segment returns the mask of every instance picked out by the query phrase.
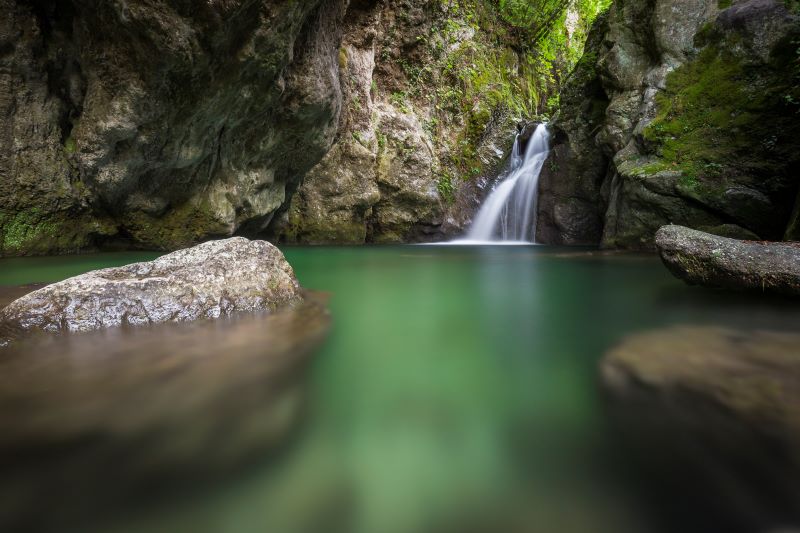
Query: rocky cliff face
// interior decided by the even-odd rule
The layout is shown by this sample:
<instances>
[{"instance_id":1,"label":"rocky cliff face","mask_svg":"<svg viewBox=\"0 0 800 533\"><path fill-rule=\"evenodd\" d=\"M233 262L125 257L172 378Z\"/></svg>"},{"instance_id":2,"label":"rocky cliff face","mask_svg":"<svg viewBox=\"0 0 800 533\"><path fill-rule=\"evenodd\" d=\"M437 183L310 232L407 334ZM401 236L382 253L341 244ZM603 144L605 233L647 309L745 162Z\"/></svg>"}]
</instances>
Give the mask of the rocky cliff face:
<instances>
[{"instance_id":1,"label":"rocky cliff face","mask_svg":"<svg viewBox=\"0 0 800 533\"><path fill-rule=\"evenodd\" d=\"M588 244L637 249L652 249L655 232L661 225L676 223L722 235L778 240L799 238L796 201L800 179L796 170L800 155L800 20L794 7L778 0L743 0L723 3L716 0L651 0L647 2L616 0L608 13L597 22L582 58L562 96L562 113L554 125L556 145L542 177L538 240L549 243Z\"/></svg>"},{"instance_id":2,"label":"rocky cliff face","mask_svg":"<svg viewBox=\"0 0 800 533\"><path fill-rule=\"evenodd\" d=\"M482 56L507 52L505 44L489 43L467 19L463 6L427 0L352 1L344 24L342 45L338 52L345 106L335 144L322 161L308 173L285 214L273 226L271 234L277 240L299 243L388 243L439 240L463 231L484 195L481 185L496 175L513 142L516 121L522 118L500 102L487 102L484 95L476 95L465 112L463 105L467 91L455 70L460 65L465 49Z\"/></svg>"},{"instance_id":3,"label":"rocky cliff face","mask_svg":"<svg viewBox=\"0 0 800 533\"><path fill-rule=\"evenodd\" d=\"M59 253L111 246L173 249L214 237L237 234L300 243L404 242L439 239L462 230L481 200L486 179L496 174L512 142L516 121L525 114L534 72L527 56L503 40L514 40L482 29L479 13L497 23L486 3L424 0L343 0L296 2L277 0L223 0L201 3L186 1L0 0L0 192L0 255ZM494 31L507 31L500 22Z\"/></svg>"},{"instance_id":4,"label":"rocky cliff face","mask_svg":"<svg viewBox=\"0 0 800 533\"><path fill-rule=\"evenodd\" d=\"M0 254L63 252L119 241L137 246L174 248L213 236L262 232L298 182L327 152L336 133L342 98L338 54L341 22L348 1L226 0L200 3L188 1L51 1L0 0L0 205Z\"/></svg>"}]
</instances>

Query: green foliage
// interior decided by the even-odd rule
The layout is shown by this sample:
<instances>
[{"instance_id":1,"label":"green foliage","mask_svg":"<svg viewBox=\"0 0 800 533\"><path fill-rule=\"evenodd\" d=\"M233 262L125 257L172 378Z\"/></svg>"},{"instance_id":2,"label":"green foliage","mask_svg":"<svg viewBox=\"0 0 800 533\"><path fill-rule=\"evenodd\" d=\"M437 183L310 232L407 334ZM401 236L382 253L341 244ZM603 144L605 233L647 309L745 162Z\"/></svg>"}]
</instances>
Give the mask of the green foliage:
<instances>
[{"instance_id":1,"label":"green foliage","mask_svg":"<svg viewBox=\"0 0 800 533\"><path fill-rule=\"evenodd\" d=\"M74 154L77 150L77 145L75 140L71 135L64 141L64 151L68 154Z\"/></svg>"},{"instance_id":2,"label":"green foliage","mask_svg":"<svg viewBox=\"0 0 800 533\"><path fill-rule=\"evenodd\" d=\"M443 174L439 176L437 183L438 192L443 199L449 203L454 200L454 195L455 189L452 176L449 174Z\"/></svg>"},{"instance_id":3,"label":"green foliage","mask_svg":"<svg viewBox=\"0 0 800 533\"><path fill-rule=\"evenodd\" d=\"M429 45L432 56L439 58L435 69L441 70L444 79L430 96L438 111L461 114L465 122L464 131L452 147L453 162L462 175L470 176L480 172L481 165L474 150L494 112L502 108L512 116L531 118L551 115L558 107L561 82L580 58L585 40L592 23L599 13L610 5L611 0L442 0L448 15L437 34L423 40ZM425 81L425 73L400 64L412 82ZM471 28L475 37L464 39L465 27Z\"/></svg>"},{"instance_id":4,"label":"green foliage","mask_svg":"<svg viewBox=\"0 0 800 533\"><path fill-rule=\"evenodd\" d=\"M390 102L396 107L403 113L407 114L411 112L411 108L407 100L407 96L406 92L402 91L397 91L392 93L390 97Z\"/></svg>"},{"instance_id":5,"label":"green foliage","mask_svg":"<svg viewBox=\"0 0 800 533\"><path fill-rule=\"evenodd\" d=\"M560 83L581 57L585 41L594 19L611 4L611 0L469 0L444 0L459 15L468 20L478 22L473 26L486 34L486 40L474 39L463 43L445 58L444 70L456 78L463 90L467 105L473 103L476 98L487 101L489 106L503 103L516 113L527 116L533 116L553 110L559 103L551 98L560 92ZM451 19L443 26L445 40L451 40L462 28ZM501 43L508 43L504 48L496 45Z\"/></svg>"},{"instance_id":6,"label":"green foliage","mask_svg":"<svg viewBox=\"0 0 800 533\"><path fill-rule=\"evenodd\" d=\"M564 13L570 6L572 0L498 0L497 8L502 19L515 28L523 30L533 43L538 43L546 34L550 32Z\"/></svg>"},{"instance_id":7,"label":"green foliage","mask_svg":"<svg viewBox=\"0 0 800 533\"><path fill-rule=\"evenodd\" d=\"M422 33L415 35L416 46L412 54L396 50L396 31L414 31L402 26L410 22L399 15L396 24L388 29L384 41L379 46L380 61L394 64L402 79L397 83L386 83L392 91L387 100L402 113L431 110L420 117L426 131L434 142L448 145L450 157L448 168L452 175L472 176L480 173L483 167L476 150L489 124L496 119L507 126L510 120L550 116L557 109L562 81L580 58L588 30L596 17L612 0L432 0L428 5L433 23Z\"/></svg>"}]
</instances>

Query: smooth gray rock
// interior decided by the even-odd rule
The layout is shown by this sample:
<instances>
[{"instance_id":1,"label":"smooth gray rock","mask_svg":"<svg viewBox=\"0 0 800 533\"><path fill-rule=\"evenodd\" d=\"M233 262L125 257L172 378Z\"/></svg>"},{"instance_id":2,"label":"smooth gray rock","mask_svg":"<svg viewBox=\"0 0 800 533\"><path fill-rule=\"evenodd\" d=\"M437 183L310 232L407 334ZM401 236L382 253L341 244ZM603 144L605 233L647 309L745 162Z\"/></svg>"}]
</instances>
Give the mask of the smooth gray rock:
<instances>
[{"instance_id":1,"label":"smooth gray rock","mask_svg":"<svg viewBox=\"0 0 800 533\"><path fill-rule=\"evenodd\" d=\"M30 330L59 331L89 331L126 324L138 325L168 322L185 322L205 317L214 318L240 311L273 310L302 299L301 290L291 267L277 248L266 241L251 241L241 237L213 241L168 254L153 261L94 271L50 285L16 300L0 311L0 326L5 330L21 332Z\"/></svg>"},{"instance_id":2,"label":"smooth gray rock","mask_svg":"<svg viewBox=\"0 0 800 533\"><path fill-rule=\"evenodd\" d=\"M667 267L674 275L690 284L737 289L744 289L795 295L800 295L800 245L795 243L771 243L739 240L722 237L676 225L667 225L656 233L656 243L662 259Z\"/></svg>"}]
</instances>

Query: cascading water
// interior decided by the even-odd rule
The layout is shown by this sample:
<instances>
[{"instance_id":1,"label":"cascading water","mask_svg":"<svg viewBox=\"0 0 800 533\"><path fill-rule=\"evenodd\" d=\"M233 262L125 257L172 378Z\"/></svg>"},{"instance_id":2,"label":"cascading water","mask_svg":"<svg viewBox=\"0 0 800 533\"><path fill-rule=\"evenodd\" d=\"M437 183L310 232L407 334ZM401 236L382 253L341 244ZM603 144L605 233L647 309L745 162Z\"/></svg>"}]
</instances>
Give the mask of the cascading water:
<instances>
[{"instance_id":1,"label":"cascading water","mask_svg":"<svg viewBox=\"0 0 800 533\"><path fill-rule=\"evenodd\" d=\"M535 242L538 187L540 173L549 154L549 145L550 135L546 124L540 124L530 138L524 155L521 154L521 143L518 134L513 147L509 171L506 178L500 182L482 206L467 236L467 240L471 242L500 241Z\"/></svg>"}]
</instances>

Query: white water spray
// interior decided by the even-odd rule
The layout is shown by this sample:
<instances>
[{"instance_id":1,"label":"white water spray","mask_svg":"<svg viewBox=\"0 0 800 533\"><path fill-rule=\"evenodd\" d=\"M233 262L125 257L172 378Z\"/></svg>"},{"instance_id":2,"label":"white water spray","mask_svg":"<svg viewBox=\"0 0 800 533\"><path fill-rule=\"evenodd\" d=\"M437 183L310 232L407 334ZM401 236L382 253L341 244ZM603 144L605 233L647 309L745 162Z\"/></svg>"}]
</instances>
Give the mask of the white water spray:
<instances>
[{"instance_id":1,"label":"white water spray","mask_svg":"<svg viewBox=\"0 0 800 533\"><path fill-rule=\"evenodd\" d=\"M483 204L467 236L469 242L503 241L534 243L536 234L536 221L539 177L544 164L549 154L549 144L550 136L546 124L539 124L529 141L524 156L521 153L521 144L518 135L514 143L508 175L495 189Z\"/></svg>"}]
</instances>

